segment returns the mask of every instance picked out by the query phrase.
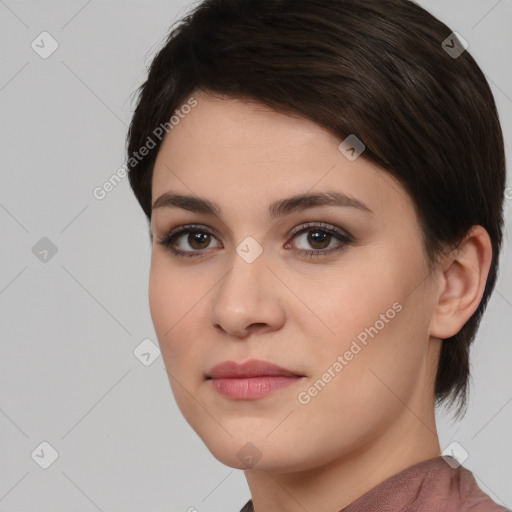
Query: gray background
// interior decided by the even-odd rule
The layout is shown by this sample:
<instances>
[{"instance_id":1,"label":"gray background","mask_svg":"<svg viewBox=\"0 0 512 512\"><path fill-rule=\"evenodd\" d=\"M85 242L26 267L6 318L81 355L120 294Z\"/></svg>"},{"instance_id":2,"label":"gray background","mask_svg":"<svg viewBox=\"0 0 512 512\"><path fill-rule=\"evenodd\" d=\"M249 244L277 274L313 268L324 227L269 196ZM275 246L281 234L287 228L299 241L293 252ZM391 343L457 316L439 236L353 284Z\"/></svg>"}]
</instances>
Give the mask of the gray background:
<instances>
[{"instance_id":1,"label":"gray background","mask_svg":"<svg viewBox=\"0 0 512 512\"><path fill-rule=\"evenodd\" d=\"M124 138L134 105L131 94L144 79L148 65L172 23L193 4L186 1L34 1L0 0L1 39L0 98L1 112L0 265L0 511L186 511L193 506L198 512L237 511L250 496L243 473L218 463L183 419L174 402L161 356L146 367L133 353L144 338L157 342L150 318L147 297L150 248L145 219L125 179L100 202L91 194L124 164ZM452 422L443 409L437 412L442 448L455 440L470 453L464 465L473 471L481 487L497 501L512 508L511 463L512 386L510 376L512 357L512 271L510 245L512 188L508 188L507 223L499 280L472 352L474 390L469 410L462 423ZM418 1L469 41L469 49L488 77L500 111L509 157L512 128L512 0ZM45 60L30 46L43 30L49 32L60 46ZM49 238L58 251L44 262L32 251L49 243L43 237ZM39 446L45 440L60 454L47 470L39 465L50 452Z\"/></svg>"}]
</instances>

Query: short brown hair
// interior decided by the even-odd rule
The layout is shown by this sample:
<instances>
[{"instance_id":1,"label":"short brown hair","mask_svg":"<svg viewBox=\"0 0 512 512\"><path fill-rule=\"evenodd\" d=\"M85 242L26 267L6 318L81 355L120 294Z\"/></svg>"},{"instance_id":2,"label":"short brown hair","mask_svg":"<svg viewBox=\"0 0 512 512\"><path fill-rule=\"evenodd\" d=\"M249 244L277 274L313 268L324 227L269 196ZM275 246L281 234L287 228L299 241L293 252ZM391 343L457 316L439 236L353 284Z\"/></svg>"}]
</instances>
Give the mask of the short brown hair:
<instances>
[{"instance_id":1,"label":"short brown hair","mask_svg":"<svg viewBox=\"0 0 512 512\"><path fill-rule=\"evenodd\" d=\"M407 0L204 0L171 29L164 45L152 61L147 80L139 87L137 106L127 135L127 150L130 185L147 218L151 218L151 185L154 162L161 142L141 161L134 162L133 154L144 145L157 126L163 125L194 90L199 89L232 97L256 100L282 113L298 114L324 127L342 140L352 133L365 143L364 157L376 163L400 181L413 200L421 224L427 261L433 268L443 248L457 246L473 225L482 225L490 235L493 252L492 261L484 293L478 308L457 334L443 341L435 384L436 402L458 402L457 415L466 408L469 377L469 350L496 280L503 225L503 205L506 175L503 136L493 96L483 73L468 51L454 57L442 43L447 40L449 48L458 43L447 26L415 3Z\"/></svg>"}]
</instances>

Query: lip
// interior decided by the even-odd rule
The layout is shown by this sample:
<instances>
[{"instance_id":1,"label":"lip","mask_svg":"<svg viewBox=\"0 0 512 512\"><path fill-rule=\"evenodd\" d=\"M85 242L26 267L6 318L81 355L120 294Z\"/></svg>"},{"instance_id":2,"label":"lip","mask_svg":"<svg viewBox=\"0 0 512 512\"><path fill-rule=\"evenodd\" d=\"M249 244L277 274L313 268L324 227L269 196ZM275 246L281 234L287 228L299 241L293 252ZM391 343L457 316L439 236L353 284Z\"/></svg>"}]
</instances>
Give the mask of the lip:
<instances>
[{"instance_id":1,"label":"lip","mask_svg":"<svg viewBox=\"0 0 512 512\"><path fill-rule=\"evenodd\" d=\"M303 375L263 360L252 359L240 364L231 360L222 362L212 367L206 375L209 378L217 379L222 378L246 378L266 376L303 377Z\"/></svg>"},{"instance_id":2,"label":"lip","mask_svg":"<svg viewBox=\"0 0 512 512\"><path fill-rule=\"evenodd\" d=\"M260 398L268 395L278 390L293 384L300 380L305 376L298 373L268 362L260 360L253 359L242 363L237 363L234 361L225 361L216 365L207 373L206 377L214 390L223 395L230 398L244 400Z\"/></svg>"}]
</instances>

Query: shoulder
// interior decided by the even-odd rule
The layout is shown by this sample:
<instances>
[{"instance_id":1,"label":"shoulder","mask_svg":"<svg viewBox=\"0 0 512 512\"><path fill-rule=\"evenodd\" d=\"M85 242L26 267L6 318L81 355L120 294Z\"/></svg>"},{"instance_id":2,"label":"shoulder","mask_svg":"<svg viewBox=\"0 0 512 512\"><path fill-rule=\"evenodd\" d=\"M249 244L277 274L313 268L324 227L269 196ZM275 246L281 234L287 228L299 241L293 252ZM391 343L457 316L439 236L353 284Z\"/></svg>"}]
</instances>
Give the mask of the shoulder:
<instances>
[{"instance_id":1,"label":"shoulder","mask_svg":"<svg viewBox=\"0 0 512 512\"><path fill-rule=\"evenodd\" d=\"M405 469L382 482L339 512L512 512L506 508L498 504L479 487L471 471L460 465L455 459L440 456L418 463Z\"/></svg>"},{"instance_id":2,"label":"shoulder","mask_svg":"<svg viewBox=\"0 0 512 512\"><path fill-rule=\"evenodd\" d=\"M444 457L439 457L426 466L426 477L422 482L416 497L402 512L506 512L510 512L507 508L497 503L480 488L472 472L463 466L456 463L455 459L450 458L450 462L444 462Z\"/></svg>"},{"instance_id":3,"label":"shoulder","mask_svg":"<svg viewBox=\"0 0 512 512\"><path fill-rule=\"evenodd\" d=\"M460 504L459 508L460 512L511 512L506 508L498 504L487 494L480 488L472 472L463 466L459 466L456 471L453 481L458 483L458 495L460 500Z\"/></svg>"}]
</instances>

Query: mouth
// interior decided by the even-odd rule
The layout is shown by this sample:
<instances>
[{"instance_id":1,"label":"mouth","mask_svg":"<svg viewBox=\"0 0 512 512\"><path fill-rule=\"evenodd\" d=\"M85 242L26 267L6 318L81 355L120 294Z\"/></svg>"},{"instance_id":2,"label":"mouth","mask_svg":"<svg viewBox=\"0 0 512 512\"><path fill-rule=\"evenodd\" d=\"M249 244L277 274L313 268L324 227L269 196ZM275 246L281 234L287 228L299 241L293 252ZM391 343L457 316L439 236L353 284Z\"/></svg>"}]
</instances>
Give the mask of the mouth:
<instances>
[{"instance_id":1,"label":"mouth","mask_svg":"<svg viewBox=\"0 0 512 512\"><path fill-rule=\"evenodd\" d=\"M206 378L214 390L222 395L233 399L244 400L254 399L263 397L296 383L302 380L305 376L299 373L276 365L265 361L253 359L241 364L231 361L225 361L215 366L206 374Z\"/></svg>"}]
</instances>

